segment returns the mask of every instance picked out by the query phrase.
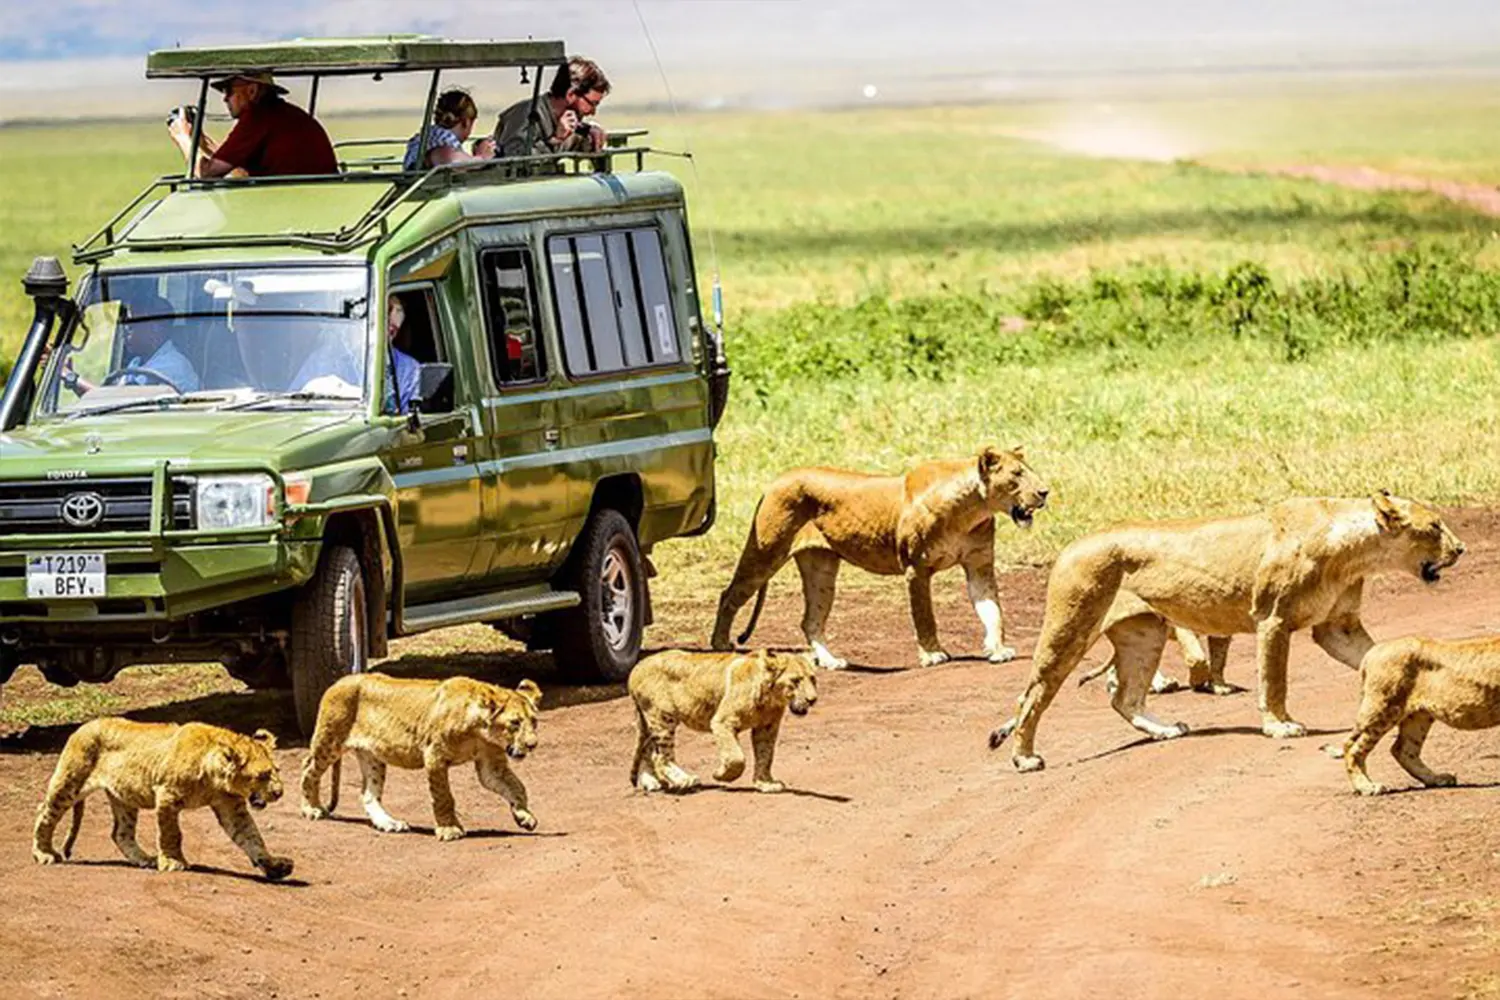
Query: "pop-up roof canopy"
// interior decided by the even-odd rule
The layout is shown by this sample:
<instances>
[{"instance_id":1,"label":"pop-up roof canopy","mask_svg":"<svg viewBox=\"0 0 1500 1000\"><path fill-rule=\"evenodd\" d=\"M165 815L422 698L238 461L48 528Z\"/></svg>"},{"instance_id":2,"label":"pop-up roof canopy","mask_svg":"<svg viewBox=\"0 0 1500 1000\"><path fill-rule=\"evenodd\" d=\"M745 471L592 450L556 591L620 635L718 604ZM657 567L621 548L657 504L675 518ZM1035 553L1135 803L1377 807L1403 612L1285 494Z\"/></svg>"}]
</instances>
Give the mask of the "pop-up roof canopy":
<instances>
[{"instance_id":1,"label":"pop-up roof canopy","mask_svg":"<svg viewBox=\"0 0 1500 1000\"><path fill-rule=\"evenodd\" d=\"M146 74L149 79L218 77L238 71L270 71L282 76L322 76L421 71L561 65L566 59L563 42L554 40L511 42L449 40L434 36L412 34L357 38L305 39L243 45L163 49L149 53Z\"/></svg>"}]
</instances>

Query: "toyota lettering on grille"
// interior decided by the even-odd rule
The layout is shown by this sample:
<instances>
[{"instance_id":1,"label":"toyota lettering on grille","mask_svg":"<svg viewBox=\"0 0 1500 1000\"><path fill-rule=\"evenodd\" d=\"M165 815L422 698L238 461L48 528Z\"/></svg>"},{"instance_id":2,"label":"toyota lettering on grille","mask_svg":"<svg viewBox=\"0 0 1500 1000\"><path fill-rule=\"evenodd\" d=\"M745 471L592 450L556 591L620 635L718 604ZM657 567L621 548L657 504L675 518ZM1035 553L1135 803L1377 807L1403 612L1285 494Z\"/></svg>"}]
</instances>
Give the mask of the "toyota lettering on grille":
<instances>
[{"instance_id":1,"label":"toyota lettering on grille","mask_svg":"<svg viewBox=\"0 0 1500 1000\"><path fill-rule=\"evenodd\" d=\"M77 492L68 495L63 499L60 510L62 520L70 526L78 528L89 528L99 524L105 513L105 502L103 497L94 492Z\"/></svg>"}]
</instances>

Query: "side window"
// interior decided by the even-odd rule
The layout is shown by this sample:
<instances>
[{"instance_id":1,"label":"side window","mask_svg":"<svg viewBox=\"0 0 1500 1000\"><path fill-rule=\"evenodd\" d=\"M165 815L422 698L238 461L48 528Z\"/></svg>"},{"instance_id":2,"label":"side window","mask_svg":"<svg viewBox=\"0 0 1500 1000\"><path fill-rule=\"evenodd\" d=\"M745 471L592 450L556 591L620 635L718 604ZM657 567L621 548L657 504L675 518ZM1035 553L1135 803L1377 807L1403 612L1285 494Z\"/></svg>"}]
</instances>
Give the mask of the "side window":
<instances>
[{"instance_id":1,"label":"side window","mask_svg":"<svg viewBox=\"0 0 1500 1000\"><path fill-rule=\"evenodd\" d=\"M558 320L562 335L567 370L574 375L587 375L672 364L681 359L660 237L656 230L643 228L549 238L548 245Z\"/></svg>"},{"instance_id":2,"label":"side window","mask_svg":"<svg viewBox=\"0 0 1500 1000\"><path fill-rule=\"evenodd\" d=\"M540 381L546 374L545 359L539 334L537 301L530 252L520 247L482 251L479 259L492 364L496 382L502 386Z\"/></svg>"},{"instance_id":3,"label":"side window","mask_svg":"<svg viewBox=\"0 0 1500 1000\"><path fill-rule=\"evenodd\" d=\"M384 395L383 410L387 412L405 412L408 400L418 391L417 366L424 363L446 362L449 358L433 288L424 286L412 288L395 288L387 296L384 327L390 350L387 360L387 380L389 384Z\"/></svg>"}]
</instances>

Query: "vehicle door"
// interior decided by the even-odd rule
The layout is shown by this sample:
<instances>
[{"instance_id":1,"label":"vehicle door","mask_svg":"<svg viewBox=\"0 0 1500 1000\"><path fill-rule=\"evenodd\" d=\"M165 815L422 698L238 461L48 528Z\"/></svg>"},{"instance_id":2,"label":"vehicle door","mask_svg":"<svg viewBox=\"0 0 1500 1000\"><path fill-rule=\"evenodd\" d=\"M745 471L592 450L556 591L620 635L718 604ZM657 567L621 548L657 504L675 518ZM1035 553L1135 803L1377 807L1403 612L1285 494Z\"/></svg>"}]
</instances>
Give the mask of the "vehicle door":
<instances>
[{"instance_id":1,"label":"vehicle door","mask_svg":"<svg viewBox=\"0 0 1500 1000\"><path fill-rule=\"evenodd\" d=\"M649 214L589 230L557 228L546 237L552 297L569 388L559 410L562 443L576 495L575 524L581 526L596 484L609 477L639 477L643 506L638 532L645 547L701 524L712 495L713 448L708 420L707 383L697 370L694 344L680 294L673 293L687 282L684 253L676 252L668 240L682 231Z\"/></svg>"},{"instance_id":2,"label":"vehicle door","mask_svg":"<svg viewBox=\"0 0 1500 1000\"><path fill-rule=\"evenodd\" d=\"M452 408L444 412L422 412L412 424L397 431L387 460L398 495L397 528L401 548L404 600L408 606L458 597L479 589L478 576L490 559L481 517L481 494L477 463L482 427L475 384L474 345L462 305L465 300L461 269L450 266L442 276L414 282L397 268L380 316L387 317L392 298L400 302L406 317L392 344L420 363L441 362L453 365L454 393ZM393 413L389 381L373 386L383 413ZM388 351L383 368L394 368ZM386 323L382 320L380 333L386 337Z\"/></svg>"},{"instance_id":3,"label":"vehicle door","mask_svg":"<svg viewBox=\"0 0 1500 1000\"><path fill-rule=\"evenodd\" d=\"M488 385L481 405L485 444L480 469L483 521L493 543L491 558L481 572L490 586L548 578L566 556L569 520L568 480L559 462L560 437L557 429L558 383L543 335L534 248L527 225L478 228L470 233L486 348Z\"/></svg>"}]
</instances>

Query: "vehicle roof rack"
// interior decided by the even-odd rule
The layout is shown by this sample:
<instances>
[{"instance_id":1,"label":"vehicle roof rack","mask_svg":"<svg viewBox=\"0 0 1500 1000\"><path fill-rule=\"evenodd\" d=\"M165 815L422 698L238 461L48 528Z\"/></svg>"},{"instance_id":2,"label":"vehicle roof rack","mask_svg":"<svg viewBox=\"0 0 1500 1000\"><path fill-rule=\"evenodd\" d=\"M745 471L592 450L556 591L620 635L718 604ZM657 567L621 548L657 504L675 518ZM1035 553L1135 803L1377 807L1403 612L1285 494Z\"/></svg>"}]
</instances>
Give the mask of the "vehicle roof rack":
<instances>
[{"instance_id":1,"label":"vehicle roof rack","mask_svg":"<svg viewBox=\"0 0 1500 1000\"><path fill-rule=\"evenodd\" d=\"M386 36L345 38L300 38L287 41L224 46L161 49L148 54L146 74L148 79L221 77L239 71L261 70L287 76L330 76L455 69L508 68L559 65L566 61L563 41L552 40L512 42L451 40L429 35L395 34Z\"/></svg>"}]
</instances>

